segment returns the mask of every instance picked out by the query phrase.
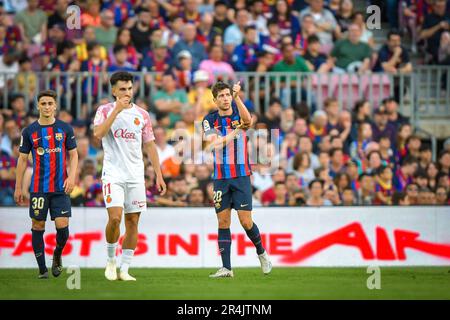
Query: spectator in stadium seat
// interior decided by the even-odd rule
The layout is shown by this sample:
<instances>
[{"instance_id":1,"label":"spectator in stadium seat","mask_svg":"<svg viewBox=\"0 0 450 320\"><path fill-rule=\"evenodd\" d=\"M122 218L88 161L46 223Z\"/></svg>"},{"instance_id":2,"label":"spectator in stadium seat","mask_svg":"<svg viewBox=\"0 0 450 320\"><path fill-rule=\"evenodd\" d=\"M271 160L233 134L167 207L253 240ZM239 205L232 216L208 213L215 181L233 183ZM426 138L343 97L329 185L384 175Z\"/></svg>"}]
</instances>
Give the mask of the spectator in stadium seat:
<instances>
[{"instance_id":1,"label":"spectator in stadium seat","mask_svg":"<svg viewBox=\"0 0 450 320\"><path fill-rule=\"evenodd\" d=\"M269 207L280 207L287 206L289 205L288 196L288 191L286 186L284 182L277 182L274 187L275 199L268 204Z\"/></svg>"},{"instance_id":2,"label":"spectator in stadium seat","mask_svg":"<svg viewBox=\"0 0 450 320\"><path fill-rule=\"evenodd\" d=\"M316 35L312 35L307 38L308 46L306 52L303 56L310 70L320 73L327 73L331 71L334 67L334 60L321 53L320 52L320 40Z\"/></svg>"},{"instance_id":3,"label":"spectator in stadium seat","mask_svg":"<svg viewBox=\"0 0 450 320\"><path fill-rule=\"evenodd\" d=\"M395 192L392 197L392 204L394 205L405 206L409 206L410 204L409 199L407 194L403 192Z\"/></svg>"},{"instance_id":4,"label":"spectator in stadium seat","mask_svg":"<svg viewBox=\"0 0 450 320\"><path fill-rule=\"evenodd\" d=\"M280 125L282 109L281 101L277 98L272 98L269 103L269 105L266 111L260 118L258 122L265 124L267 129L269 130L274 129L279 129Z\"/></svg>"},{"instance_id":5,"label":"spectator in stadium seat","mask_svg":"<svg viewBox=\"0 0 450 320\"><path fill-rule=\"evenodd\" d=\"M23 55L18 61L19 65L19 73L17 77L18 90L24 94L24 95L28 95L29 101L33 101L35 96L38 85L38 79L37 75L33 72L31 59Z\"/></svg>"},{"instance_id":6,"label":"spectator in stadium seat","mask_svg":"<svg viewBox=\"0 0 450 320\"><path fill-rule=\"evenodd\" d=\"M333 36L338 38L340 34L340 29L334 16L332 12L324 7L324 0L310 0L310 6L300 12L300 21L305 15L309 14L313 17L314 23L317 29L317 35L320 40L322 45L328 45L333 43Z\"/></svg>"},{"instance_id":7,"label":"spectator in stadium seat","mask_svg":"<svg viewBox=\"0 0 450 320\"><path fill-rule=\"evenodd\" d=\"M198 188L192 188L189 193L189 195L187 201L189 206L197 207L201 207L205 206L205 195L202 189Z\"/></svg>"},{"instance_id":8,"label":"spectator in stadium seat","mask_svg":"<svg viewBox=\"0 0 450 320\"><path fill-rule=\"evenodd\" d=\"M88 78L83 81L83 101L87 101L87 96L90 95L94 98L94 101L97 101L98 94L103 92L103 88L99 85L99 81L102 80L101 84L102 83L107 83L106 77L103 73L107 71L107 63L106 59L101 59L102 47L96 42L92 42L87 45L88 56L88 60L82 61L80 71L88 72L92 73L90 89L91 91L89 92ZM103 79L99 78L103 75Z\"/></svg>"},{"instance_id":9,"label":"spectator in stadium seat","mask_svg":"<svg viewBox=\"0 0 450 320\"><path fill-rule=\"evenodd\" d=\"M76 41L79 43L76 46L76 55L79 61L82 62L88 59L89 57L87 47L89 43L93 43L96 42L99 44L100 48L100 58L105 61L107 61L107 52L106 48L101 45L96 40L95 30L94 27L89 26L84 29L83 34L83 38Z\"/></svg>"},{"instance_id":10,"label":"spectator in stadium seat","mask_svg":"<svg viewBox=\"0 0 450 320\"><path fill-rule=\"evenodd\" d=\"M427 44L427 52L431 55L432 59L431 63L438 63L439 44L440 42L442 33L450 30L450 27L448 17L446 13L446 0L435 0L432 5L432 13L426 15L420 34L420 39L424 39Z\"/></svg>"},{"instance_id":11,"label":"spectator in stadium seat","mask_svg":"<svg viewBox=\"0 0 450 320\"><path fill-rule=\"evenodd\" d=\"M117 29L114 25L114 15L112 11L108 10L103 10L101 13L101 24L94 28L96 40L103 46L108 50L113 47L117 37Z\"/></svg>"},{"instance_id":12,"label":"spectator in stadium seat","mask_svg":"<svg viewBox=\"0 0 450 320\"><path fill-rule=\"evenodd\" d=\"M357 25L360 27L361 31L360 41L367 44L372 48L374 48L375 44L372 31L368 30L366 27L366 23L365 16L363 12L356 12L353 17L352 22L352 23Z\"/></svg>"},{"instance_id":13,"label":"spectator in stadium seat","mask_svg":"<svg viewBox=\"0 0 450 320\"><path fill-rule=\"evenodd\" d=\"M395 166L395 157L394 152L391 147L391 141L395 141L395 139L391 140L392 138L386 135L382 135L379 140L379 144L380 148L379 150L383 161L388 165L392 167L393 166Z\"/></svg>"},{"instance_id":14,"label":"spectator in stadium seat","mask_svg":"<svg viewBox=\"0 0 450 320\"><path fill-rule=\"evenodd\" d=\"M182 11L180 12L180 16L182 16L185 23L189 23L193 24L197 27L198 27L202 19L202 17L199 12L198 7L198 1L196 0L184 0L184 7Z\"/></svg>"},{"instance_id":15,"label":"spectator in stadium seat","mask_svg":"<svg viewBox=\"0 0 450 320\"><path fill-rule=\"evenodd\" d=\"M309 196L306 202L307 207L308 206L330 206L333 204L328 200L323 198L323 194L324 192L323 188L325 183L321 180L315 179L309 183Z\"/></svg>"},{"instance_id":16,"label":"spectator in stadium seat","mask_svg":"<svg viewBox=\"0 0 450 320\"><path fill-rule=\"evenodd\" d=\"M227 13L227 4L224 0L219 0L214 2L213 25L214 31L219 34L224 35L225 31L232 23L228 18Z\"/></svg>"},{"instance_id":17,"label":"spectator in stadium seat","mask_svg":"<svg viewBox=\"0 0 450 320\"><path fill-rule=\"evenodd\" d=\"M439 173L437 165L433 162L430 162L426 169L425 169L427 173L429 179L428 186L431 190L436 190L438 184L437 177L438 173Z\"/></svg>"},{"instance_id":18,"label":"spectator in stadium seat","mask_svg":"<svg viewBox=\"0 0 450 320\"><path fill-rule=\"evenodd\" d=\"M282 57L278 49L281 45L281 40L282 38L280 34L280 31L277 20L271 19L267 21L267 27L268 33L266 34L259 33L259 42L263 50L268 50L265 48L272 48L276 49L277 53L277 58L278 58Z\"/></svg>"},{"instance_id":19,"label":"spectator in stadium seat","mask_svg":"<svg viewBox=\"0 0 450 320\"><path fill-rule=\"evenodd\" d=\"M328 122L327 125L327 132L329 132L333 129L338 128L339 122L339 103L337 99L335 98L330 98L332 97L328 98L324 101L324 109L327 115Z\"/></svg>"},{"instance_id":20,"label":"spectator in stadium seat","mask_svg":"<svg viewBox=\"0 0 450 320\"><path fill-rule=\"evenodd\" d=\"M419 152L419 169L425 170L429 167L428 166L432 161L432 151L430 146L425 144L422 144L420 149Z\"/></svg>"},{"instance_id":21,"label":"spectator in stadium seat","mask_svg":"<svg viewBox=\"0 0 450 320\"><path fill-rule=\"evenodd\" d=\"M223 47L219 45L212 45L209 50L209 58L202 61L199 66L199 69L206 71L209 75L209 85L213 84L215 81L227 79L229 81L235 79L234 71L231 65L227 62L223 61L224 53Z\"/></svg>"},{"instance_id":22,"label":"spectator in stadium seat","mask_svg":"<svg viewBox=\"0 0 450 320\"><path fill-rule=\"evenodd\" d=\"M224 36L224 43L226 52L231 55L234 50L234 48L243 42L244 34L244 30L250 21L250 17L249 12L245 9L239 9L236 14L236 22L225 29Z\"/></svg>"},{"instance_id":23,"label":"spectator in stadium seat","mask_svg":"<svg viewBox=\"0 0 450 320\"><path fill-rule=\"evenodd\" d=\"M343 158L343 150L338 148L332 148L329 153L330 157L330 168L329 175L333 178L334 178L340 173L345 172L345 168Z\"/></svg>"},{"instance_id":24,"label":"spectator in stadium seat","mask_svg":"<svg viewBox=\"0 0 450 320\"><path fill-rule=\"evenodd\" d=\"M445 174L450 175L450 151L443 150L439 155L438 160L439 171L445 173Z\"/></svg>"},{"instance_id":25,"label":"spectator in stadium seat","mask_svg":"<svg viewBox=\"0 0 450 320\"><path fill-rule=\"evenodd\" d=\"M394 74L402 73L405 74L412 72L412 65L410 61L408 51L401 43L401 34L397 31L390 31L387 36L387 43L379 50L378 54L378 58L376 63L372 71L379 72L384 72Z\"/></svg>"},{"instance_id":26,"label":"spectator in stadium seat","mask_svg":"<svg viewBox=\"0 0 450 320\"><path fill-rule=\"evenodd\" d=\"M152 33L152 29L150 27L149 22L151 18L150 13L148 9L143 7L139 7L136 11L137 16L137 20L134 25L130 30L131 40L135 47L138 52L143 52L143 50L150 47L150 37Z\"/></svg>"},{"instance_id":27,"label":"spectator in stadium seat","mask_svg":"<svg viewBox=\"0 0 450 320\"><path fill-rule=\"evenodd\" d=\"M176 43L172 50L173 55L177 57L177 54L183 50L186 50L190 52L193 58L193 69L196 70L198 69L201 61L206 59L207 57L205 49L201 43L196 40L196 34L197 30L195 25L191 23L187 23L184 27L183 38Z\"/></svg>"},{"instance_id":28,"label":"spectator in stadium seat","mask_svg":"<svg viewBox=\"0 0 450 320\"><path fill-rule=\"evenodd\" d=\"M194 74L193 82L194 84L191 89L188 93L188 98L189 104L193 107L195 111L195 115L196 119L203 118L207 113L216 108L216 106L213 100L212 90L208 88L208 84L209 76L207 72L203 70L197 70Z\"/></svg>"},{"instance_id":29,"label":"spectator in stadium seat","mask_svg":"<svg viewBox=\"0 0 450 320\"><path fill-rule=\"evenodd\" d=\"M420 154L421 140L417 135L412 135L408 137L406 141L406 147L408 154L418 159L420 158Z\"/></svg>"},{"instance_id":30,"label":"spectator in stadium seat","mask_svg":"<svg viewBox=\"0 0 450 320\"><path fill-rule=\"evenodd\" d=\"M17 25L11 23L9 17L6 12L1 2L0 4L0 26L5 27L4 39L0 38L4 42L4 46L7 48L12 47L20 51L21 51L23 46L22 41L22 36L21 31Z\"/></svg>"},{"instance_id":31,"label":"spectator in stadium seat","mask_svg":"<svg viewBox=\"0 0 450 320\"><path fill-rule=\"evenodd\" d=\"M317 35L317 28L314 23L314 19L312 15L310 14L304 14L300 20L301 22L301 27L300 32L294 42L294 45L301 55L305 54L308 47L308 38L313 35ZM321 52L323 53L322 47L323 49L322 43L321 46ZM319 40L320 42L320 37Z\"/></svg>"},{"instance_id":32,"label":"spectator in stadium seat","mask_svg":"<svg viewBox=\"0 0 450 320\"><path fill-rule=\"evenodd\" d=\"M434 205L436 200L435 195L431 190L426 187L422 188L419 188L418 199L418 205Z\"/></svg>"},{"instance_id":33,"label":"spectator in stadium seat","mask_svg":"<svg viewBox=\"0 0 450 320\"><path fill-rule=\"evenodd\" d=\"M206 48L209 48L210 44L212 41L215 34L215 32L213 29L213 17L211 13L204 13L197 29L197 35L196 39Z\"/></svg>"},{"instance_id":34,"label":"spectator in stadium seat","mask_svg":"<svg viewBox=\"0 0 450 320\"><path fill-rule=\"evenodd\" d=\"M272 16L271 18L277 21L280 30L280 34L283 36L289 35L294 41L300 32L300 24L298 18L292 14L291 8L286 0L277 0L273 9Z\"/></svg>"},{"instance_id":35,"label":"spectator in stadium seat","mask_svg":"<svg viewBox=\"0 0 450 320\"><path fill-rule=\"evenodd\" d=\"M328 134L327 130L327 126L328 120L326 112L322 110L318 110L314 112L310 125L308 127L308 134L313 144L313 150L315 153L319 149L319 145L324 137Z\"/></svg>"},{"instance_id":36,"label":"spectator in stadium seat","mask_svg":"<svg viewBox=\"0 0 450 320\"><path fill-rule=\"evenodd\" d=\"M286 176L286 180L285 182L287 189L288 193L289 205L292 206L299 206L304 205L306 200L304 199L306 198L302 188L300 187L299 180L295 174L291 173Z\"/></svg>"},{"instance_id":37,"label":"spectator in stadium seat","mask_svg":"<svg viewBox=\"0 0 450 320\"><path fill-rule=\"evenodd\" d=\"M346 188L351 188L350 182L351 183L349 175L345 171L340 172L335 176L333 180L335 185L336 185L339 196L342 198L343 193Z\"/></svg>"},{"instance_id":38,"label":"spectator in stadium seat","mask_svg":"<svg viewBox=\"0 0 450 320\"><path fill-rule=\"evenodd\" d=\"M377 150L373 150L368 153L367 158L367 167L364 172L371 173L376 173L379 168L383 165L387 165L387 164L383 162L380 152Z\"/></svg>"},{"instance_id":39,"label":"spectator in stadium seat","mask_svg":"<svg viewBox=\"0 0 450 320\"><path fill-rule=\"evenodd\" d=\"M352 22L352 21L354 14L354 6L352 0L342 0L344 1L339 1L339 5L338 10L336 15L336 19L340 27L342 33L347 32L349 26Z\"/></svg>"},{"instance_id":40,"label":"spectator in stadium seat","mask_svg":"<svg viewBox=\"0 0 450 320\"><path fill-rule=\"evenodd\" d=\"M393 125L388 122L388 117L385 106L381 106L375 110L374 115L374 121L372 124L372 139L378 142L382 136L388 136L393 142L395 139L396 129Z\"/></svg>"},{"instance_id":41,"label":"spectator in stadium seat","mask_svg":"<svg viewBox=\"0 0 450 320\"><path fill-rule=\"evenodd\" d=\"M424 188L428 188L428 184L429 180L428 181L428 176L425 170L419 169L414 175L414 181L419 187L419 189Z\"/></svg>"},{"instance_id":42,"label":"spectator in stadium seat","mask_svg":"<svg viewBox=\"0 0 450 320\"><path fill-rule=\"evenodd\" d=\"M131 34L129 29L124 28L120 28L117 33L117 38L115 43L114 46L121 45L125 46L127 50L127 61L135 68L137 68L138 64L138 53L131 40ZM115 59L112 47L109 51L109 60L110 64L115 64Z\"/></svg>"},{"instance_id":43,"label":"spectator in stadium seat","mask_svg":"<svg viewBox=\"0 0 450 320\"><path fill-rule=\"evenodd\" d=\"M243 72L244 71L248 71L249 67L257 61L257 54L261 51L261 47L257 43L257 33L256 26L252 25L244 27L244 41L240 45L236 46L233 52L232 59L232 63L234 67L234 70Z\"/></svg>"},{"instance_id":44,"label":"spectator in stadium seat","mask_svg":"<svg viewBox=\"0 0 450 320\"><path fill-rule=\"evenodd\" d=\"M372 140L372 127L370 123L368 122L362 122L358 127L358 135L357 140L353 141L350 146L350 155L352 159L358 159L362 160L365 159L364 152L365 152L368 145Z\"/></svg>"},{"instance_id":45,"label":"spectator in stadium seat","mask_svg":"<svg viewBox=\"0 0 450 320\"><path fill-rule=\"evenodd\" d=\"M66 24L66 20L67 10L69 2L68 0L57 0L56 3L52 1L55 6L54 10L51 11L51 13L48 18L47 25L48 29L50 29L53 25L57 24L61 24L65 25Z\"/></svg>"},{"instance_id":46,"label":"spectator in stadium seat","mask_svg":"<svg viewBox=\"0 0 450 320\"><path fill-rule=\"evenodd\" d=\"M436 204L439 205L449 205L449 196L447 190L443 187L438 187L436 190L435 195L436 193Z\"/></svg>"},{"instance_id":47,"label":"spectator in stadium seat","mask_svg":"<svg viewBox=\"0 0 450 320\"><path fill-rule=\"evenodd\" d=\"M302 57L295 55L295 50L293 44L286 44L281 47L283 59L277 63L273 66L272 71L277 72L309 72L310 70L305 61ZM296 78L292 78L292 80L294 79Z\"/></svg>"},{"instance_id":48,"label":"spectator in stadium seat","mask_svg":"<svg viewBox=\"0 0 450 320\"><path fill-rule=\"evenodd\" d=\"M374 201L375 197L375 181L372 175L370 175L366 173L362 173L359 177L359 182L361 187L359 191L357 193L357 201L358 205L372 205Z\"/></svg>"},{"instance_id":49,"label":"spectator in stadium seat","mask_svg":"<svg viewBox=\"0 0 450 320\"><path fill-rule=\"evenodd\" d=\"M28 0L28 4L27 8L19 12L15 16L14 21L16 25L20 28L25 44L35 44L39 45L43 43L46 39L47 35L47 27L48 17L44 11L39 8L39 0Z\"/></svg>"},{"instance_id":50,"label":"spectator in stadium seat","mask_svg":"<svg viewBox=\"0 0 450 320\"><path fill-rule=\"evenodd\" d=\"M400 125L397 131L397 136L395 150L395 157L396 163L401 163L401 160L407 155L408 151L406 147L406 141L412 134L412 128L410 124L409 123L405 123L401 125Z\"/></svg>"},{"instance_id":51,"label":"spectator in stadium seat","mask_svg":"<svg viewBox=\"0 0 450 320\"><path fill-rule=\"evenodd\" d=\"M418 196L419 186L415 183L411 183L406 186L406 192L407 194L411 205L415 205L418 204Z\"/></svg>"},{"instance_id":52,"label":"spectator in stadium seat","mask_svg":"<svg viewBox=\"0 0 450 320\"><path fill-rule=\"evenodd\" d=\"M114 23L117 28L119 28L123 26L127 21L128 20L134 16L134 13L132 5L129 0L113 0L103 4L103 8L101 9L106 9L111 11L114 15Z\"/></svg>"},{"instance_id":53,"label":"spectator in stadium seat","mask_svg":"<svg viewBox=\"0 0 450 320\"><path fill-rule=\"evenodd\" d=\"M82 27L86 27L90 26L92 27L96 27L100 26L101 22L100 12L101 6L100 0L88 0L87 3L87 9L81 15L81 23Z\"/></svg>"},{"instance_id":54,"label":"spectator in stadium seat","mask_svg":"<svg viewBox=\"0 0 450 320\"><path fill-rule=\"evenodd\" d=\"M155 72L159 74L155 77L155 81L158 85L162 74L169 71L173 63L171 58L169 54L168 48L166 43L159 41L157 42L153 42L150 49L145 50L143 55L143 59L139 68L142 72Z\"/></svg>"},{"instance_id":55,"label":"spectator in stadium seat","mask_svg":"<svg viewBox=\"0 0 450 320\"><path fill-rule=\"evenodd\" d=\"M293 161L293 171L296 175L299 180L300 188L306 188L311 181L315 179L314 171L311 164L311 160L307 152L299 152L294 156Z\"/></svg>"},{"instance_id":56,"label":"spectator in stadium seat","mask_svg":"<svg viewBox=\"0 0 450 320\"><path fill-rule=\"evenodd\" d=\"M165 113L169 115L170 121L169 128L174 128L175 122L181 119L181 112L182 106L188 102L187 98L186 91L182 90L177 90L176 86L176 82L172 73L167 73L162 76L162 89L156 92L153 98L154 105L158 113Z\"/></svg>"},{"instance_id":57,"label":"spectator in stadium seat","mask_svg":"<svg viewBox=\"0 0 450 320\"><path fill-rule=\"evenodd\" d=\"M173 178L171 181L170 179L168 191L164 196L157 198L157 204L162 206L179 207L186 207L188 203L187 204L188 196L188 188L186 180L181 176Z\"/></svg>"},{"instance_id":58,"label":"spectator in stadium seat","mask_svg":"<svg viewBox=\"0 0 450 320\"><path fill-rule=\"evenodd\" d=\"M103 196L102 187L101 183L94 183L94 184L90 186L86 193L85 198L85 207L103 207L105 206Z\"/></svg>"},{"instance_id":59,"label":"spectator in stadium seat","mask_svg":"<svg viewBox=\"0 0 450 320\"><path fill-rule=\"evenodd\" d=\"M355 196L353 191L350 187L346 187L342 193L342 201L341 205L344 206L351 206L355 205Z\"/></svg>"},{"instance_id":60,"label":"spectator in stadium seat","mask_svg":"<svg viewBox=\"0 0 450 320\"><path fill-rule=\"evenodd\" d=\"M113 48L114 59L115 61L114 63L108 66L108 72L112 72L123 71L132 72L136 71L136 69L128 60L128 50L126 46L122 45L115 45Z\"/></svg>"},{"instance_id":61,"label":"spectator in stadium seat","mask_svg":"<svg viewBox=\"0 0 450 320\"><path fill-rule=\"evenodd\" d=\"M269 32L268 29L268 22L266 17L264 13L264 1L262 0L253 0L251 1L250 2L250 24L252 24L256 26L258 34L261 36L267 36Z\"/></svg>"},{"instance_id":62,"label":"spectator in stadium seat","mask_svg":"<svg viewBox=\"0 0 450 320\"><path fill-rule=\"evenodd\" d=\"M381 166L376 174L376 196L374 204L381 205L391 205L392 203L393 186L392 185L392 171L390 167L386 166Z\"/></svg>"},{"instance_id":63,"label":"spectator in stadium seat","mask_svg":"<svg viewBox=\"0 0 450 320\"><path fill-rule=\"evenodd\" d=\"M386 109L388 116L389 123L393 124L396 128L401 128L399 127L403 124L408 124L409 122L409 118L402 115L398 110L399 107L397 101L392 97L390 97L383 100L382 103L386 108Z\"/></svg>"},{"instance_id":64,"label":"spectator in stadium seat","mask_svg":"<svg viewBox=\"0 0 450 320\"><path fill-rule=\"evenodd\" d=\"M353 191L357 192L361 188L359 180L359 175L358 166L355 160L348 160L346 163L346 167L345 171L348 175L350 179L350 187L351 187Z\"/></svg>"},{"instance_id":65,"label":"spectator in stadium seat","mask_svg":"<svg viewBox=\"0 0 450 320\"><path fill-rule=\"evenodd\" d=\"M367 43L361 42L360 38L361 36L361 27L355 24L349 25L348 38L337 41L331 52L331 56L335 58L335 63L336 67L332 70L335 72L344 73L348 71L357 71L361 74L370 70L371 48Z\"/></svg>"},{"instance_id":66,"label":"spectator in stadium seat","mask_svg":"<svg viewBox=\"0 0 450 320\"><path fill-rule=\"evenodd\" d=\"M192 68L192 56L189 51L185 50L179 53L176 58L177 58L180 69L175 66L171 69L174 74L176 79L178 89L179 88L188 90L193 84L193 80L194 72Z\"/></svg>"}]
</instances>

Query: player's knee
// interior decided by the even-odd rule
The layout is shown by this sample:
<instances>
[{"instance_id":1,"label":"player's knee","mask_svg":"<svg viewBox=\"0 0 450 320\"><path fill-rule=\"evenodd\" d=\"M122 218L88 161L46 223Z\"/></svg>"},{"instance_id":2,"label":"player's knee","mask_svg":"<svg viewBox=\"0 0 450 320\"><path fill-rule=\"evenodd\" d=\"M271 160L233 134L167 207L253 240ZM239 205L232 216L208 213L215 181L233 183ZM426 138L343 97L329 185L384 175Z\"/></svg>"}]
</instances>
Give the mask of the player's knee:
<instances>
[{"instance_id":1,"label":"player's knee","mask_svg":"<svg viewBox=\"0 0 450 320\"><path fill-rule=\"evenodd\" d=\"M45 221L32 220L32 229L37 231L41 231L45 230Z\"/></svg>"},{"instance_id":2,"label":"player's knee","mask_svg":"<svg viewBox=\"0 0 450 320\"><path fill-rule=\"evenodd\" d=\"M109 224L114 228L118 228L120 227L121 219L120 217L110 217L109 220Z\"/></svg>"},{"instance_id":3,"label":"player's knee","mask_svg":"<svg viewBox=\"0 0 450 320\"><path fill-rule=\"evenodd\" d=\"M231 224L231 220L227 218L222 218L218 220L219 228L221 229L225 229L229 228Z\"/></svg>"},{"instance_id":4,"label":"player's knee","mask_svg":"<svg viewBox=\"0 0 450 320\"><path fill-rule=\"evenodd\" d=\"M240 222L242 226L245 230L248 230L252 228L253 222L251 219L243 219L241 220L240 221Z\"/></svg>"},{"instance_id":5,"label":"player's knee","mask_svg":"<svg viewBox=\"0 0 450 320\"><path fill-rule=\"evenodd\" d=\"M137 231L138 227L138 221L133 219L127 219L125 223L127 230L132 231Z\"/></svg>"}]
</instances>

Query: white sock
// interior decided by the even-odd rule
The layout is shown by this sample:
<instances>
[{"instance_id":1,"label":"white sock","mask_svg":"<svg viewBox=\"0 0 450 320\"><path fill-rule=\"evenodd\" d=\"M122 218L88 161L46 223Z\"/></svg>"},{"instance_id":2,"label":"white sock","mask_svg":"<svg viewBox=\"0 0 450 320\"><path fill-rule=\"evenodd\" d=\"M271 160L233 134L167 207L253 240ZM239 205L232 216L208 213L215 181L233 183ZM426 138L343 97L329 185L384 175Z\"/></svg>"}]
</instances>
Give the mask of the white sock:
<instances>
[{"instance_id":1,"label":"white sock","mask_svg":"<svg viewBox=\"0 0 450 320\"><path fill-rule=\"evenodd\" d=\"M116 251L118 243L117 242L115 243L107 243L107 248L108 262L112 262L115 261Z\"/></svg>"},{"instance_id":2,"label":"white sock","mask_svg":"<svg viewBox=\"0 0 450 320\"><path fill-rule=\"evenodd\" d=\"M120 271L126 273L128 273L128 270L130 265L134 254L134 250L130 249L123 249L122 252L121 262L121 266Z\"/></svg>"}]
</instances>

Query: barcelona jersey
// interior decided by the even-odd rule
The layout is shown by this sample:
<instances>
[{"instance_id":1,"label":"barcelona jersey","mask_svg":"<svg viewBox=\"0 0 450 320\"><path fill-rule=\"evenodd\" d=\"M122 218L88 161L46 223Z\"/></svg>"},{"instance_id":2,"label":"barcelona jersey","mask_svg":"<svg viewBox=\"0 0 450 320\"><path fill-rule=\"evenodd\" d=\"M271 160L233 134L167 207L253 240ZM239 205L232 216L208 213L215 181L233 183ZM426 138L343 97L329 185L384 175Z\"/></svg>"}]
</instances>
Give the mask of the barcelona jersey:
<instances>
[{"instance_id":1,"label":"barcelona jersey","mask_svg":"<svg viewBox=\"0 0 450 320\"><path fill-rule=\"evenodd\" d=\"M243 129L234 139L220 150L213 150L214 160L214 179L218 180L223 179L228 179L247 176L251 176L251 169L248 152L248 138L246 133ZM216 134L223 137L231 133L240 122L240 116L237 107L232 107L233 113L229 116L220 116L218 111L210 112L203 120L203 129L206 136L213 134Z\"/></svg>"},{"instance_id":2,"label":"barcelona jersey","mask_svg":"<svg viewBox=\"0 0 450 320\"><path fill-rule=\"evenodd\" d=\"M37 120L23 130L21 140L19 151L28 155L31 151L33 160L33 174L30 187L30 193L43 193L64 192L63 184L67 177L66 160L68 151L76 148L76 141L72 127L60 120L56 120L52 125L40 125Z\"/></svg>"}]
</instances>

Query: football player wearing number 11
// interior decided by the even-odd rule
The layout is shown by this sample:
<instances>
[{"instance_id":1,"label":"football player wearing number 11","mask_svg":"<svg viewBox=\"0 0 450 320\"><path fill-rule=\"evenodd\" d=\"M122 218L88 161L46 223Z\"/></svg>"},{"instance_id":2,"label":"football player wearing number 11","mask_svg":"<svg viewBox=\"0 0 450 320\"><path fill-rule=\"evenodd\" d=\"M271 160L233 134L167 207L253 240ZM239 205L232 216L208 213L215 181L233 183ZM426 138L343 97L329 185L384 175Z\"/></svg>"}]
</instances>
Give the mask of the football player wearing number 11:
<instances>
[{"instance_id":1,"label":"football player wearing number 11","mask_svg":"<svg viewBox=\"0 0 450 320\"><path fill-rule=\"evenodd\" d=\"M138 224L141 211L146 213L146 194L144 174L143 147L146 152L156 173L156 184L161 195L165 194L166 188L161 171L150 117L147 111L132 103L133 91L133 75L126 72L116 72L111 76L110 81L115 102L110 103L100 106L97 110L94 121L94 136L102 140L104 154L102 178L104 199L109 218L106 228L107 264L105 272L106 279L111 280L135 281L128 271L138 241ZM120 272L117 276L116 259L116 251L120 233L120 225L123 211L125 215L125 234L123 239Z\"/></svg>"},{"instance_id":2,"label":"football player wearing number 11","mask_svg":"<svg viewBox=\"0 0 450 320\"><path fill-rule=\"evenodd\" d=\"M251 127L251 115L239 97L240 82L236 83L233 88L222 82L217 82L212 89L213 97L218 109L206 115L203 121L203 128L205 139L209 141L207 148L213 151L214 157L214 197L215 209L218 220L218 243L223 265L215 274L209 276L213 278L234 277L230 260L231 238L230 226L231 222L231 208L237 210L240 223L255 246L263 273L267 274L271 272L272 266L269 257L262 244L259 229L252 219L252 189L250 179L251 172L247 147L248 141L245 129ZM232 106L233 97L237 107Z\"/></svg>"},{"instance_id":3,"label":"football player wearing number 11","mask_svg":"<svg viewBox=\"0 0 450 320\"><path fill-rule=\"evenodd\" d=\"M39 279L48 279L48 273L45 260L45 244L43 238L48 211L50 211L51 220L55 221L56 231L56 247L53 255L52 272L53 276L58 277L62 271L61 255L69 236L69 218L71 214L71 205L69 195L72 191L75 183L76 171L78 163L78 158L76 142L73 130L68 124L55 118L57 106L57 96L56 92L49 90L38 93L37 106L39 113L39 119L24 129L22 133L16 172L16 183L14 197L18 205L22 205L25 201L23 190L23 177L27 167L28 155L32 152L33 164L33 174L30 187L30 203L29 214L32 221L32 245L39 268ZM66 163L67 154L69 158L68 173Z\"/></svg>"}]
</instances>

